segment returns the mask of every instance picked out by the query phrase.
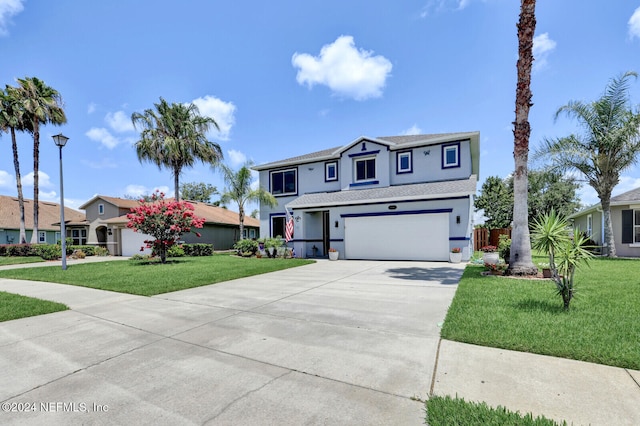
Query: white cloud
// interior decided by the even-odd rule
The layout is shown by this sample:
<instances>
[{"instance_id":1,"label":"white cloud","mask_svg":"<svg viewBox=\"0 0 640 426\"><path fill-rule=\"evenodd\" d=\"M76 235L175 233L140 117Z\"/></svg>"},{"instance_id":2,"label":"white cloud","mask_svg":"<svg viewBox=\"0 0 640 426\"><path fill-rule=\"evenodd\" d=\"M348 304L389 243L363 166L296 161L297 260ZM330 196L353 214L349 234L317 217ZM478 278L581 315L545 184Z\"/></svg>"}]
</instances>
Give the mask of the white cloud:
<instances>
[{"instance_id":1,"label":"white cloud","mask_svg":"<svg viewBox=\"0 0 640 426\"><path fill-rule=\"evenodd\" d=\"M547 59L549 54L556 48L557 44L554 40L550 39L548 33L544 33L534 37L533 42L533 54L535 61L533 67L534 71L540 70L546 67L548 63Z\"/></svg>"},{"instance_id":2,"label":"white cloud","mask_svg":"<svg viewBox=\"0 0 640 426\"><path fill-rule=\"evenodd\" d=\"M629 35L631 39L636 38L640 38L640 6L634 12L628 22L629 31Z\"/></svg>"},{"instance_id":3,"label":"white cloud","mask_svg":"<svg viewBox=\"0 0 640 426\"><path fill-rule=\"evenodd\" d=\"M435 13L439 13L445 11L460 11L465 9L471 2L471 0L429 0L423 7L420 12L420 17L425 18Z\"/></svg>"},{"instance_id":4,"label":"white cloud","mask_svg":"<svg viewBox=\"0 0 640 426\"><path fill-rule=\"evenodd\" d=\"M123 111L118 111L114 113L109 113L105 116L105 120L112 130L120 133L127 132L134 132L135 129L131 120Z\"/></svg>"},{"instance_id":5,"label":"white cloud","mask_svg":"<svg viewBox=\"0 0 640 426\"><path fill-rule=\"evenodd\" d=\"M621 176L619 183L612 192L612 196L615 196L633 189L640 187L640 178L636 178L628 176Z\"/></svg>"},{"instance_id":6,"label":"white cloud","mask_svg":"<svg viewBox=\"0 0 640 426\"><path fill-rule=\"evenodd\" d=\"M42 171L38 171L39 181L39 188L52 188L55 186L51 182L48 174ZM29 186L34 187L34 173L33 171L22 177L22 184L25 186Z\"/></svg>"},{"instance_id":7,"label":"white cloud","mask_svg":"<svg viewBox=\"0 0 640 426\"><path fill-rule=\"evenodd\" d=\"M141 185L134 184L126 185L125 191L125 195L134 197L139 198L145 195L149 195L153 193L157 190L165 194L166 198L175 196L174 195L173 191L166 186L161 186L155 187L151 189Z\"/></svg>"},{"instance_id":8,"label":"white cloud","mask_svg":"<svg viewBox=\"0 0 640 426\"><path fill-rule=\"evenodd\" d=\"M231 166L236 167L243 165L247 160L247 159L246 155L239 151L231 149L227 151L228 157L231 164Z\"/></svg>"},{"instance_id":9,"label":"white cloud","mask_svg":"<svg viewBox=\"0 0 640 426\"><path fill-rule=\"evenodd\" d=\"M107 129L103 128L92 128L84 134L94 141L99 142L103 145L109 149L115 148L121 141L117 138L112 135Z\"/></svg>"},{"instance_id":10,"label":"white cloud","mask_svg":"<svg viewBox=\"0 0 640 426\"><path fill-rule=\"evenodd\" d=\"M235 116L236 106L231 102L225 102L213 96L208 95L193 100L192 103L198 107L201 115L214 118L219 127L219 132L216 132L215 127L213 130L216 138L225 141L229 139L230 132L232 127L235 123Z\"/></svg>"},{"instance_id":11,"label":"white cloud","mask_svg":"<svg viewBox=\"0 0 640 426\"><path fill-rule=\"evenodd\" d=\"M301 85L307 84L310 89L317 84L326 85L337 95L358 100L363 100L382 96L382 90L392 69L392 63L383 56L373 56L373 52L360 49L356 47L352 36L339 36L334 43L323 46L318 57L305 53L295 53L292 58L292 65L298 69L296 80Z\"/></svg>"},{"instance_id":12,"label":"white cloud","mask_svg":"<svg viewBox=\"0 0 640 426\"><path fill-rule=\"evenodd\" d=\"M91 114L95 112L97 107L97 104L92 102L88 105L87 110L87 114Z\"/></svg>"},{"instance_id":13,"label":"white cloud","mask_svg":"<svg viewBox=\"0 0 640 426\"><path fill-rule=\"evenodd\" d=\"M400 135L418 135L422 133L422 131L415 123L413 126L407 129L400 133Z\"/></svg>"},{"instance_id":14,"label":"white cloud","mask_svg":"<svg viewBox=\"0 0 640 426\"><path fill-rule=\"evenodd\" d=\"M8 26L11 22L11 18L21 12L24 8L22 0L0 0L0 36L8 35Z\"/></svg>"},{"instance_id":15,"label":"white cloud","mask_svg":"<svg viewBox=\"0 0 640 426\"><path fill-rule=\"evenodd\" d=\"M3 170L0 170L0 188L15 188L15 182L12 175L7 172Z\"/></svg>"}]
</instances>

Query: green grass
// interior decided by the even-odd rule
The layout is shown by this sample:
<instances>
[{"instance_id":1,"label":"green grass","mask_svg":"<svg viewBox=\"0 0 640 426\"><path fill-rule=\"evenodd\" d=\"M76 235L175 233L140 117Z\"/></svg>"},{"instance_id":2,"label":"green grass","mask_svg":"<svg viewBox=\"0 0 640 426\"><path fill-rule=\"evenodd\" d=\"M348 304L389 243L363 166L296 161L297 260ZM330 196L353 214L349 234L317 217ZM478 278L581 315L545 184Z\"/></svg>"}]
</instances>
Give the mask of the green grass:
<instances>
[{"instance_id":1,"label":"green grass","mask_svg":"<svg viewBox=\"0 0 640 426\"><path fill-rule=\"evenodd\" d=\"M4 292L0 292L0 322L33 316L61 311L69 309L64 304L32 298L20 295Z\"/></svg>"},{"instance_id":2,"label":"green grass","mask_svg":"<svg viewBox=\"0 0 640 426\"><path fill-rule=\"evenodd\" d=\"M507 410L503 407L491 408L485 403L478 403L466 402L464 399L458 398L432 396L426 403L426 412L427 410L426 422L431 426L471 426L475 425L514 426L547 426L566 425L566 422L558 423L540 416L535 418L530 414L522 415L518 412L512 412Z\"/></svg>"},{"instance_id":3,"label":"green grass","mask_svg":"<svg viewBox=\"0 0 640 426\"><path fill-rule=\"evenodd\" d=\"M31 263L44 262L42 258L34 256L0 256L0 266L8 265L21 264Z\"/></svg>"},{"instance_id":4,"label":"green grass","mask_svg":"<svg viewBox=\"0 0 640 426\"><path fill-rule=\"evenodd\" d=\"M156 262L123 260L74 265L70 265L65 272L58 266L20 269L0 271L0 278L10 278L61 283L132 294L148 296L206 285L313 263L315 261L300 259L272 259L240 258L226 254L204 257L186 257L170 259L166 265Z\"/></svg>"},{"instance_id":5,"label":"green grass","mask_svg":"<svg viewBox=\"0 0 640 426\"><path fill-rule=\"evenodd\" d=\"M448 312L440 334L446 339L492 347L542 354L640 370L640 322L638 318L640 295L640 260L598 258L590 262L590 267L581 267L576 273L576 295L567 312L563 309L561 297L556 294L555 285L549 280L526 280L501 277L480 276L484 268L479 266L467 266Z\"/></svg>"}]
</instances>

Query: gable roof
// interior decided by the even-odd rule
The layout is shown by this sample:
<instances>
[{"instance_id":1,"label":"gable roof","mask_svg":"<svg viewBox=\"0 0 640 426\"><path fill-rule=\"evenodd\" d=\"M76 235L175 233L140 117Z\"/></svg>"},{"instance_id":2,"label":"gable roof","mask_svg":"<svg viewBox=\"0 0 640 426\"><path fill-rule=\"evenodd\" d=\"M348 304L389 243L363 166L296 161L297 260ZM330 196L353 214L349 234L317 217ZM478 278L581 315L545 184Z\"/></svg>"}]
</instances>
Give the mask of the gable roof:
<instances>
[{"instance_id":1,"label":"gable roof","mask_svg":"<svg viewBox=\"0 0 640 426\"><path fill-rule=\"evenodd\" d=\"M197 216L205 218L205 224L217 224L224 225L239 226L239 220L238 213L230 210L212 205L207 203L185 200L194 206L194 212ZM120 208L134 208L139 206L139 202L135 200L125 199L114 197L109 197L98 195L82 205L81 208L85 208L97 200L102 199ZM107 224L120 224L129 222L125 214L120 216L107 219L100 222ZM245 215L244 226L259 228L260 224L259 220ZM173 200L173 198L167 198L166 201Z\"/></svg>"},{"instance_id":2,"label":"gable roof","mask_svg":"<svg viewBox=\"0 0 640 426\"><path fill-rule=\"evenodd\" d=\"M374 138L370 137L362 136L345 145L281 160L252 167L253 170L259 171L276 168L297 165L311 162L322 161L339 158L342 152L363 141L369 141L374 142L388 146L390 150L404 149L421 146L433 145L467 139L471 141L472 173L478 175L479 171L479 131L468 132L433 134L410 135L400 136L386 136Z\"/></svg>"},{"instance_id":3,"label":"gable roof","mask_svg":"<svg viewBox=\"0 0 640 426\"><path fill-rule=\"evenodd\" d=\"M622 206L634 204L640 204L640 187L628 191L610 198L610 206ZM569 219L578 217L589 213L601 208L601 203L597 203L569 216Z\"/></svg>"},{"instance_id":4,"label":"gable roof","mask_svg":"<svg viewBox=\"0 0 640 426\"><path fill-rule=\"evenodd\" d=\"M288 203L286 207L291 209L302 208L313 208L343 205L351 205L387 202L396 202L412 200L423 200L443 197L448 198L473 195L476 191L477 177L473 175L466 179L414 184L398 185L379 188L313 193L305 194Z\"/></svg>"},{"instance_id":5,"label":"gable roof","mask_svg":"<svg viewBox=\"0 0 640 426\"><path fill-rule=\"evenodd\" d=\"M20 225L20 218L18 198L11 196L0 196L0 228L7 229L19 229ZM60 231L60 204L46 201L39 201L39 206L38 229L43 231L48 230ZM65 206L65 223L80 224L86 224L85 214ZM25 221L25 229L29 230L33 230L33 212L34 202L30 199L24 199Z\"/></svg>"}]
</instances>

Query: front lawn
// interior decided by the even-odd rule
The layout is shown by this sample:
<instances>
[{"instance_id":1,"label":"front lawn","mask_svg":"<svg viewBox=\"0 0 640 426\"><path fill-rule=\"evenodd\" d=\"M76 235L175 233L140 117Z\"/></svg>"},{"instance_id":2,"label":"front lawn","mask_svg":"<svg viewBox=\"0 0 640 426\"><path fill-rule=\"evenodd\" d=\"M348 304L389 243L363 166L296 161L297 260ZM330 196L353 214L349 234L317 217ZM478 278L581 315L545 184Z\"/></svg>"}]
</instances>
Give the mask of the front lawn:
<instances>
[{"instance_id":1,"label":"front lawn","mask_svg":"<svg viewBox=\"0 0 640 426\"><path fill-rule=\"evenodd\" d=\"M561 424L542 416L534 418L531 414L522 415L518 412L513 412L508 410L503 407L491 408L485 402L479 403L468 402L461 398L457 398L433 396L426 402L426 410L427 414L425 422L431 426L469 426L473 425L518 426L557 426ZM562 422L561 425L566 425L566 422Z\"/></svg>"},{"instance_id":2,"label":"front lawn","mask_svg":"<svg viewBox=\"0 0 640 426\"><path fill-rule=\"evenodd\" d=\"M31 263L44 262L44 261L41 257L33 256L0 256L0 266L8 265L21 264Z\"/></svg>"},{"instance_id":3,"label":"front lawn","mask_svg":"<svg viewBox=\"0 0 640 426\"><path fill-rule=\"evenodd\" d=\"M27 317L67 310L68 308L65 304L43 300L5 292L0 292L0 322L12 320Z\"/></svg>"},{"instance_id":4,"label":"front lawn","mask_svg":"<svg viewBox=\"0 0 640 426\"><path fill-rule=\"evenodd\" d=\"M109 261L85 264L70 265L65 272L58 266L20 269L0 271L0 278L10 278L61 283L132 294L148 296L206 285L313 263L315 261L302 259L274 259L240 258L225 254L203 257L185 257L170 259L167 264L151 263L144 261Z\"/></svg>"},{"instance_id":5,"label":"front lawn","mask_svg":"<svg viewBox=\"0 0 640 426\"><path fill-rule=\"evenodd\" d=\"M480 266L467 266L443 325L441 336L446 339L492 347L542 354L640 370L640 349L638 345L640 333L639 309L640 293L640 260L597 258L590 262L591 267L582 267L576 273L576 295L567 312L563 309L561 297L556 294L555 285L549 280L530 280L480 275L484 268Z\"/></svg>"}]
</instances>

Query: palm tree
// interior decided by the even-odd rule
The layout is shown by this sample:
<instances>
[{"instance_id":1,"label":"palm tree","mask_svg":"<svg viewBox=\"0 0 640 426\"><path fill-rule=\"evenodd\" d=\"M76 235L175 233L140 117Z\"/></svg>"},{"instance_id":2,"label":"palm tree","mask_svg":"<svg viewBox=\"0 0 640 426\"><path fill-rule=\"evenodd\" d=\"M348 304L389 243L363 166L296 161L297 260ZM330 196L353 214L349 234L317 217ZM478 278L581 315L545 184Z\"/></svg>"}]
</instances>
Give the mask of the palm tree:
<instances>
[{"instance_id":1,"label":"palm tree","mask_svg":"<svg viewBox=\"0 0 640 426\"><path fill-rule=\"evenodd\" d=\"M244 228L245 206L246 202L258 202L263 203L271 207L277 206L277 201L273 195L262 187L255 189L251 188L251 172L250 168L253 164L248 162L236 172L226 165L221 165L224 180L227 186L221 196L221 203L226 204L232 201L236 202L238 206L240 230L240 239L243 239L244 233Z\"/></svg>"},{"instance_id":2,"label":"palm tree","mask_svg":"<svg viewBox=\"0 0 640 426\"><path fill-rule=\"evenodd\" d=\"M139 140L135 145L137 155L140 161L148 161L155 164L161 169L165 167L171 169L174 179L175 199L179 200L180 194L179 177L184 167L192 167L196 160L216 166L223 157L222 152L219 145L208 140L206 134L212 126L219 128L214 118L200 116L198 107L194 104L170 104L161 97L159 103L154 103L155 109L147 109L142 113L133 113L131 118L134 127L142 129Z\"/></svg>"},{"instance_id":3,"label":"palm tree","mask_svg":"<svg viewBox=\"0 0 640 426\"><path fill-rule=\"evenodd\" d=\"M532 95L530 87L533 58L533 41L536 24L535 12L536 0L522 0L518 29L519 57L517 63L517 81L514 130L514 155L515 169L513 177L514 197L512 243L509 264L509 273L516 275L532 275L537 273L537 269L532 260L528 220L528 160L530 129L528 118Z\"/></svg>"},{"instance_id":4,"label":"palm tree","mask_svg":"<svg viewBox=\"0 0 640 426\"><path fill-rule=\"evenodd\" d=\"M15 88L7 85L5 91L0 91L0 131L6 132L10 132L12 140L12 145L14 165L16 177L20 220L19 237L19 244L26 244L25 214L24 211L24 198L22 189L21 176L19 164L18 151L16 136L16 130L23 131L24 127L22 120L23 112L18 102L18 95Z\"/></svg>"},{"instance_id":5,"label":"palm tree","mask_svg":"<svg viewBox=\"0 0 640 426\"><path fill-rule=\"evenodd\" d=\"M67 119L63 107L62 99L60 93L35 77L25 77L27 78L17 80L19 85L16 91L20 105L23 110L23 118L24 128L33 135L34 181L34 218L33 231L31 242L33 244L38 243L39 188L39 151L40 125L52 124L59 125L66 123Z\"/></svg>"},{"instance_id":6,"label":"palm tree","mask_svg":"<svg viewBox=\"0 0 640 426\"><path fill-rule=\"evenodd\" d=\"M584 130L584 134L575 134L565 137L544 140L542 145L536 152L535 157L549 159L552 169L560 171L577 170L596 191L600 200L605 224L604 235L604 243L608 248L608 257L616 257L615 243L611 220L610 203L612 190L619 182L620 174L636 163L640 149L640 110L633 111L629 99L629 79L638 75L634 72L627 72L611 80L600 98L593 102L571 101L556 112L556 118L563 113L579 122Z\"/></svg>"}]
</instances>

